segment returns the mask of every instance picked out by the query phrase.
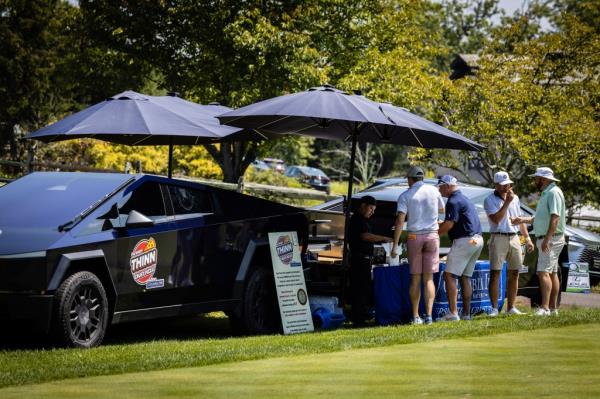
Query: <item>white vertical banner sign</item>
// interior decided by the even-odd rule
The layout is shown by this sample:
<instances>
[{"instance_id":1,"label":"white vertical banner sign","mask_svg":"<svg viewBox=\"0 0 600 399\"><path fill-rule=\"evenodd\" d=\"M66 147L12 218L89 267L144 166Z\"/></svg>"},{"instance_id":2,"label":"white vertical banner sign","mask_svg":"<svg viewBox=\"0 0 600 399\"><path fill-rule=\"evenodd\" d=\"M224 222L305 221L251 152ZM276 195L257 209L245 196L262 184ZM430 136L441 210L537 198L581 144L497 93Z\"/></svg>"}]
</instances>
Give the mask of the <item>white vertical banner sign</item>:
<instances>
[{"instance_id":1,"label":"white vertical banner sign","mask_svg":"<svg viewBox=\"0 0 600 399\"><path fill-rule=\"evenodd\" d=\"M314 330L305 281L297 235L295 232L283 232L269 233L269 241L278 300L284 335L312 331Z\"/></svg>"}]
</instances>

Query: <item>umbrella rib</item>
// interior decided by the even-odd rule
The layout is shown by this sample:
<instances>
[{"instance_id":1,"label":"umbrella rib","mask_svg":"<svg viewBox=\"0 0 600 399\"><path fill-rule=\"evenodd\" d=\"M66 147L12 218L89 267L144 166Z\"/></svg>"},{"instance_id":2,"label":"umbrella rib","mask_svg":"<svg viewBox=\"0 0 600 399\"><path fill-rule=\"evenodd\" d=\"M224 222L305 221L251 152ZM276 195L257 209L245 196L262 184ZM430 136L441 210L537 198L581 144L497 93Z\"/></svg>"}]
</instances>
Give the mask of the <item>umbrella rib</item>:
<instances>
[{"instance_id":1,"label":"umbrella rib","mask_svg":"<svg viewBox=\"0 0 600 399\"><path fill-rule=\"evenodd\" d=\"M269 138L256 129L252 129L253 131L265 140L269 140L267 139Z\"/></svg>"},{"instance_id":2,"label":"umbrella rib","mask_svg":"<svg viewBox=\"0 0 600 399\"><path fill-rule=\"evenodd\" d=\"M415 133L412 128L408 127L409 131L412 133L414 137L417 141L421 147L425 148Z\"/></svg>"},{"instance_id":3,"label":"umbrella rib","mask_svg":"<svg viewBox=\"0 0 600 399\"><path fill-rule=\"evenodd\" d=\"M288 115L275 120L269 122L263 125L257 127L256 129L262 129L265 127L281 121L283 120L291 117L292 116Z\"/></svg>"},{"instance_id":4,"label":"umbrella rib","mask_svg":"<svg viewBox=\"0 0 600 399\"><path fill-rule=\"evenodd\" d=\"M138 145L144 141L150 138L151 136L152 135L149 135L145 136L140 140L133 143L132 145Z\"/></svg>"}]
</instances>

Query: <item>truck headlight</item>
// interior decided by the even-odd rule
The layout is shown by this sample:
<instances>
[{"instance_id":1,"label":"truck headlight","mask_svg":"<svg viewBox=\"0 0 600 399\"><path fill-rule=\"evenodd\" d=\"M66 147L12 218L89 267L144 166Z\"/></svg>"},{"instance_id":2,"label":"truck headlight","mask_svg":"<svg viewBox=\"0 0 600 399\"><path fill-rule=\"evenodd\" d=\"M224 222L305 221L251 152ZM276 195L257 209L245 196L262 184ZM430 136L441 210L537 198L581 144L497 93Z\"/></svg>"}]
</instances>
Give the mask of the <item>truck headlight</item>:
<instances>
[{"instance_id":1,"label":"truck headlight","mask_svg":"<svg viewBox=\"0 0 600 399\"><path fill-rule=\"evenodd\" d=\"M568 242L568 253L570 262L575 262L579 260L581 255L585 248L585 244L576 236L570 236Z\"/></svg>"}]
</instances>

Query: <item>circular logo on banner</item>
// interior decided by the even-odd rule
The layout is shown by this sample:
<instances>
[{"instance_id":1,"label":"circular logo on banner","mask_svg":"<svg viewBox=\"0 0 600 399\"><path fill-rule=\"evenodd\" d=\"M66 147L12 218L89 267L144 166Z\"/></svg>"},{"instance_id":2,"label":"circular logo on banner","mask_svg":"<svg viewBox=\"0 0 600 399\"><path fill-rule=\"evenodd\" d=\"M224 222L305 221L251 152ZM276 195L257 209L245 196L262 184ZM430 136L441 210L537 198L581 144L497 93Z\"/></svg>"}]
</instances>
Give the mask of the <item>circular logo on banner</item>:
<instances>
[{"instance_id":1,"label":"circular logo on banner","mask_svg":"<svg viewBox=\"0 0 600 399\"><path fill-rule=\"evenodd\" d=\"M301 289L298 290L297 295L298 300L301 305L305 305L307 302L307 294L305 290L301 288Z\"/></svg>"},{"instance_id":2,"label":"circular logo on banner","mask_svg":"<svg viewBox=\"0 0 600 399\"><path fill-rule=\"evenodd\" d=\"M279 258L285 265L290 264L293 258L293 244L288 235L284 235L279 237L276 244L276 251Z\"/></svg>"},{"instance_id":3,"label":"circular logo on banner","mask_svg":"<svg viewBox=\"0 0 600 399\"><path fill-rule=\"evenodd\" d=\"M578 269L578 265L575 263L570 263L569 265L569 269L572 271L576 271Z\"/></svg>"},{"instance_id":4,"label":"circular logo on banner","mask_svg":"<svg viewBox=\"0 0 600 399\"><path fill-rule=\"evenodd\" d=\"M130 259L130 267L133 278L137 284L144 285L153 278L156 269L158 258L156 244L154 238L150 238L139 241L134 247Z\"/></svg>"}]
</instances>

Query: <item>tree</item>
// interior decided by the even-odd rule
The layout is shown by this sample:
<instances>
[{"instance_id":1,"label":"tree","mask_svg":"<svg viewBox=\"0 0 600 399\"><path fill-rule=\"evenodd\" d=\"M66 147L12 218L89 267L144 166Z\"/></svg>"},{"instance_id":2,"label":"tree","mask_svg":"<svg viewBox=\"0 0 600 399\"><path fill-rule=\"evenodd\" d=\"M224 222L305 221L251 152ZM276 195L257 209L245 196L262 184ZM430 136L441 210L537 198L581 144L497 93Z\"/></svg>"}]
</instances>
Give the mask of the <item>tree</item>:
<instances>
[{"instance_id":1,"label":"tree","mask_svg":"<svg viewBox=\"0 0 600 399\"><path fill-rule=\"evenodd\" d=\"M597 154L600 149L600 135L598 66L600 62L600 42L596 31L599 21L591 25L575 14L563 10L555 20L560 30L544 33L539 31L536 35L522 35L525 26L531 22L524 18L518 18L509 25L497 31L494 40L481 57L477 76L458 80L447 88L443 108L453 130L466 133L469 137L487 146L483 152L468 155L482 164L487 183L491 185L493 173L499 170L507 170L517 183L520 194L532 193L534 189L526 175L534 170L536 166L551 166L560 177L569 207L580 204L600 202L600 168L597 162Z\"/></svg>"},{"instance_id":2,"label":"tree","mask_svg":"<svg viewBox=\"0 0 600 399\"><path fill-rule=\"evenodd\" d=\"M478 53L484 46L488 38L493 25L492 18L502 16L503 12L498 6L498 0L443 0L441 5L443 18L441 27L448 46L452 54L468 53L466 54Z\"/></svg>"},{"instance_id":3,"label":"tree","mask_svg":"<svg viewBox=\"0 0 600 399\"><path fill-rule=\"evenodd\" d=\"M17 160L22 154L23 149L18 146L19 133L44 123L56 103L53 98L60 95L53 84L57 64L61 63L59 50L62 44L59 29L61 16L66 6L60 2L43 0L33 1L3 0L0 4L0 156L7 154Z\"/></svg>"},{"instance_id":4,"label":"tree","mask_svg":"<svg viewBox=\"0 0 600 399\"><path fill-rule=\"evenodd\" d=\"M97 42L152 64L164 78L163 88L180 92L186 98L204 103L216 100L223 104L235 107L328 82L350 89L361 88L369 95L406 106L423 106L425 110L429 109L430 90L438 86L425 79L432 69L430 60L437 56L436 18L428 1L389 0L347 1L328 0L312 1L260 1L241 2L230 0L214 2L182 1L147 2L139 0L116 4L111 2L82 0L80 4L85 17L87 31ZM207 145L206 150L221 166L225 181L236 181L256 156L267 153L273 142L259 143L232 143L215 146ZM380 80L386 83L385 88L378 85Z\"/></svg>"}]
</instances>

